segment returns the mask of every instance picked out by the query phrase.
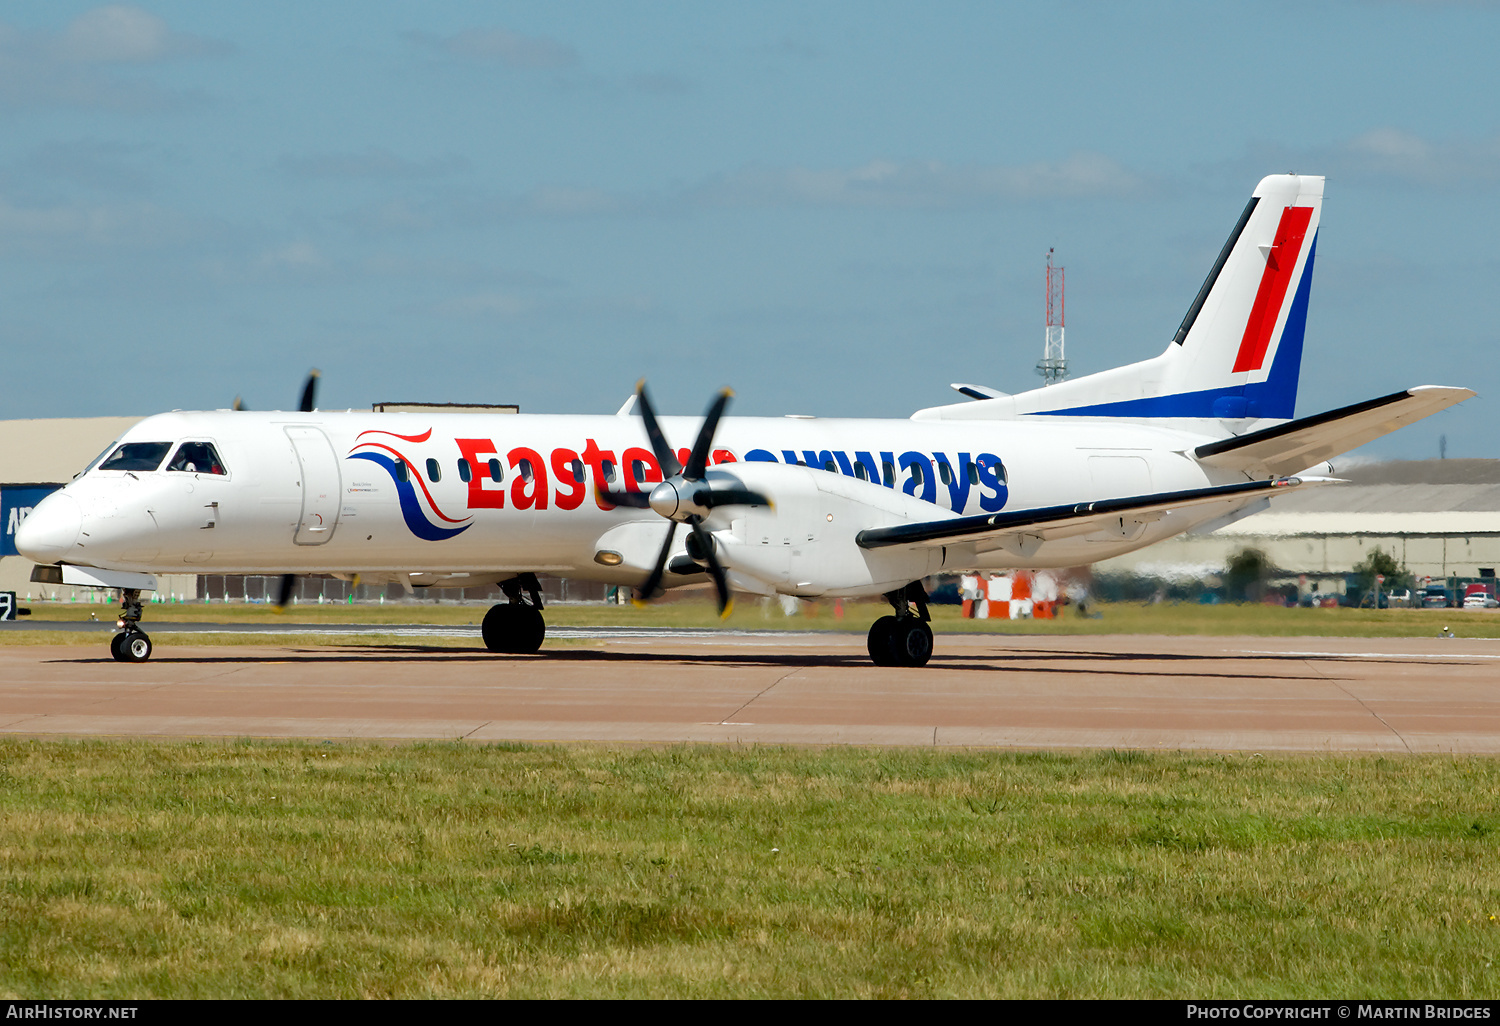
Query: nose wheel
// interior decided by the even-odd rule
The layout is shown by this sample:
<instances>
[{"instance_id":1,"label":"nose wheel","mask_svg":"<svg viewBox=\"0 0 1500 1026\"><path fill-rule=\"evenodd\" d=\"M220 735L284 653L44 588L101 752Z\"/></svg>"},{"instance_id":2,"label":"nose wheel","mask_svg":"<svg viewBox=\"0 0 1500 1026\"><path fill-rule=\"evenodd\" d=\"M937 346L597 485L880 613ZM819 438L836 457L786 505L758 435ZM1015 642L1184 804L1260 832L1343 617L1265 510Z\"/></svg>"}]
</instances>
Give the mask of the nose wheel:
<instances>
[{"instance_id":1,"label":"nose wheel","mask_svg":"<svg viewBox=\"0 0 1500 1026\"><path fill-rule=\"evenodd\" d=\"M138 630L124 630L112 637L110 645L111 654L116 661L127 662L143 662L150 658L153 647L148 635Z\"/></svg>"},{"instance_id":2,"label":"nose wheel","mask_svg":"<svg viewBox=\"0 0 1500 1026\"><path fill-rule=\"evenodd\" d=\"M110 645L111 656L117 661L126 662L143 662L150 658L153 648L151 640L138 626L142 613L139 589L121 589L122 607L117 624L123 629L112 638Z\"/></svg>"}]
</instances>

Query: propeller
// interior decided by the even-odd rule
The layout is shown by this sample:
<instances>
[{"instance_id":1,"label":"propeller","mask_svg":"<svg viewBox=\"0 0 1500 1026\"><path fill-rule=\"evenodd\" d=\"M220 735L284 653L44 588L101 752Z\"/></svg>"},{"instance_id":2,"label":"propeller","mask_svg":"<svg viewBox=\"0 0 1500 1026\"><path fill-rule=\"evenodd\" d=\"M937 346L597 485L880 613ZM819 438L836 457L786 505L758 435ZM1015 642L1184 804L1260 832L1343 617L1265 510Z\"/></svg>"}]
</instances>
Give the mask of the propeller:
<instances>
[{"instance_id":1,"label":"propeller","mask_svg":"<svg viewBox=\"0 0 1500 1026\"><path fill-rule=\"evenodd\" d=\"M317 382L321 375L319 370L315 368L310 371L301 396L298 408L299 412L312 412L315 408L314 403L315 399ZM236 395L232 403L231 409L235 412L244 412L248 410L240 395Z\"/></svg>"},{"instance_id":2,"label":"propeller","mask_svg":"<svg viewBox=\"0 0 1500 1026\"><path fill-rule=\"evenodd\" d=\"M298 408L299 412L312 412L315 408L315 400L317 384L321 372L315 368L310 371L301 395ZM281 578L277 600L274 608L277 613L283 612L291 599L296 581L296 574L284 574ZM245 409L240 399L237 395L233 406L236 411Z\"/></svg>"},{"instance_id":3,"label":"propeller","mask_svg":"<svg viewBox=\"0 0 1500 1026\"><path fill-rule=\"evenodd\" d=\"M695 561L707 564L707 570L715 585L720 616L727 617L732 609L732 598L725 573L716 553L712 536L702 524L714 508L729 505L771 505L770 499L758 492L732 483L715 484L706 477L707 462L718 423L733 393L724 388L709 406L685 466L665 438L642 380L636 387L638 407L653 451L665 477L648 494L636 492L615 493L596 484L596 492L608 503L635 508L650 508L672 522L652 571L640 589L641 601L654 597L664 574L678 523L686 523L691 533L687 543L688 553Z\"/></svg>"}]
</instances>

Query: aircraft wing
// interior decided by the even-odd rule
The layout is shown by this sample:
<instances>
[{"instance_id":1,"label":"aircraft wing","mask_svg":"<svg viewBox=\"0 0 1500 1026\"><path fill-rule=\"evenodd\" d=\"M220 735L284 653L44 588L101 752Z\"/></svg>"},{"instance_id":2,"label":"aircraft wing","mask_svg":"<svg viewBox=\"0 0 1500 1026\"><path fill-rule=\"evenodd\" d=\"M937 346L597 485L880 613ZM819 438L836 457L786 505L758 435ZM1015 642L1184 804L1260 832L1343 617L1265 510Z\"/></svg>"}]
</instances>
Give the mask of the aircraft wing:
<instances>
[{"instance_id":1,"label":"aircraft wing","mask_svg":"<svg viewBox=\"0 0 1500 1026\"><path fill-rule=\"evenodd\" d=\"M1279 475L1299 472L1475 395L1471 389L1439 386L1421 386L1309 417L1292 420L1281 425L1199 446L1193 451L1199 462L1213 467Z\"/></svg>"},{"instance_id":2,"label":"aircraft wing","mask_svg":"<svg viewBox=\"0 0 1500 1026\"><path fill-rule=\"evenodd\" d=\"M937 545L960 541L977 542L1026 535L1040 539L1112 530L1128 538L1131 532L1178 509L1250 498L1314 483L1318 479L1282 478L1275 479L1040 508L860 530L855 540L860 547L870 549L893 546Z\"/></svg>"}]
</instances>

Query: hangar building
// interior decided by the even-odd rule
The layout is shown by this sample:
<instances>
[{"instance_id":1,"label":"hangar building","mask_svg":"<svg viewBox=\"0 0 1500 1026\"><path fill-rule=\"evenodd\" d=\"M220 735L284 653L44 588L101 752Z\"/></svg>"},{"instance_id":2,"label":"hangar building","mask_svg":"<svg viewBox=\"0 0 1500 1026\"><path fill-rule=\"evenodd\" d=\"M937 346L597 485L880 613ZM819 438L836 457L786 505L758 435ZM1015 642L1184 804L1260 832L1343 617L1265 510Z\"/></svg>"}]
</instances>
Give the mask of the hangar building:
<instances>
[{"instance_id":1,"label":"hangar building","mask_svg":"<svg viewBox=\"0 0 1500 1026\"><path fill-rule=\"evenodd\" d=\"M1097 565L1099 571L1132 570L1139 573L1167 573L1224 567L1230 556L1248 547L1262 550L1276 567L1293 573L1343 575L1377 548L1390 553L1418 578L1474 578L1492 576L1500 563L1500 459L1453 459L1363 464L1335 471L1336 476L1348 483L1307 488L1273 499L1268 509L1207 534L1185 535Z\"/></svg>"}]
</instances>

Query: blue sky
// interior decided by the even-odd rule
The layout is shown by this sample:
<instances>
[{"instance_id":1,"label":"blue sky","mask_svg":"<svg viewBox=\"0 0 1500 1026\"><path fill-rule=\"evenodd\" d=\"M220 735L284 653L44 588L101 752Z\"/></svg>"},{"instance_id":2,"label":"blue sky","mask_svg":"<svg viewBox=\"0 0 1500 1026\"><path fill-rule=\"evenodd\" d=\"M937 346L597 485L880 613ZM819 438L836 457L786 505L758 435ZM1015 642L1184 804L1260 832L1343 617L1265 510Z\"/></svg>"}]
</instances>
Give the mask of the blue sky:
<instances>
[{"instance_id":1,"label":"blue sky","mask_svg":"<svg viewBox=\"0 0 1500 1026\"><path fill-rule=\"evenodd\" d=\"M1287 169L1329 175L1298 410L1303 415L1421 383L1469 385L1480 397L1365 449L1379 458L1435 455L1500 457L1491 398L1500 368L1500 68L1500 4L1476 2L1182 3L417 3L99 4L12 1L0 13L0 419L225 407L236 393L257 409L293 404L308 367L321 367L325 409L393 400L519 402L527 412L612 412L644 375L664 411L697 413L717 386L733 385L739 413L897 416L954 399L948 381L975 381L1013 392L1034 386L1043 337L1043 267L1048 246L1068 269L1068 353L1075 375L1153 356L1165 346L1257 179Z\"/></svg>"}]
</instances>

